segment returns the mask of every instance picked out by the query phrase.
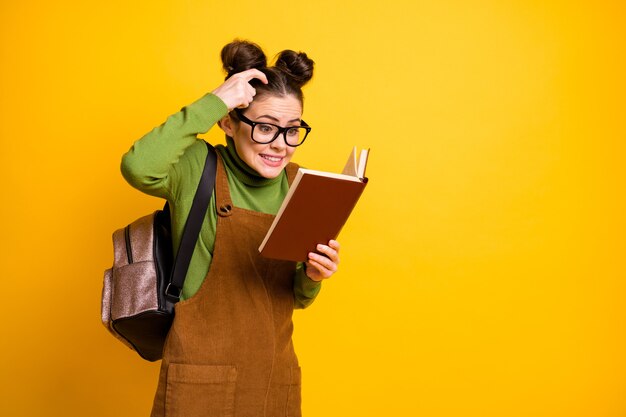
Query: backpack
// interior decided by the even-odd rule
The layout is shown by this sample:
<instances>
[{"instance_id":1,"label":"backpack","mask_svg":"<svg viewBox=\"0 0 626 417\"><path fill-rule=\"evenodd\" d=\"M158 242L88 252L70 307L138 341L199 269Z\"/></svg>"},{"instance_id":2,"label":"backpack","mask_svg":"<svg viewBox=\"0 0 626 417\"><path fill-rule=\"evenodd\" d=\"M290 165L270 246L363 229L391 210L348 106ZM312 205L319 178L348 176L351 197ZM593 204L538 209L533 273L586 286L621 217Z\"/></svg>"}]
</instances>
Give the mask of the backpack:
<instances>
[{"instance_id":1,"label":"backpack","mask_svg":"<svg viewBox=\"0 0 626 417\"><path fill-rule=\"evenodd\" d=\"M164 343L174 317L174 305L179 301L184 281L206 211L214 188L216 171L216 153L213 147L206 142L208 152L203 171L183 232L179 249L175 260L173 256L170 212L168 202L163 209L138 219L113 233L114 261L112 268L105 270L101 304L101 316L104 326L125 345L134 350L143 358L149 361L161 360Z\"/></svg>"}]
</instances>

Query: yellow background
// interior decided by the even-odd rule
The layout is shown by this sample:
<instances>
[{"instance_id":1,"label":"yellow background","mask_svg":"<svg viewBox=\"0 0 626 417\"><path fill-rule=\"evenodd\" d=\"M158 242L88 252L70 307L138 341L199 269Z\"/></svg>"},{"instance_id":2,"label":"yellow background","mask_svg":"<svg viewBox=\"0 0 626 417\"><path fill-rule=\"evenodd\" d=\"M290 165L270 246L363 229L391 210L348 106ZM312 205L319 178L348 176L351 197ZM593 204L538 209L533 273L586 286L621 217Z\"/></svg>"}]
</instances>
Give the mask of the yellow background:
<instances>
[{"instance_id":1,"label":"yellow background","mask_svg":"<svg viewBox=\"0 0 626 417\"><path fill-rule=\"evenodd\" d=\"M294 160L314 169L340 170L352 146L373 148L368 171L371 182L339 240L343 245L341 271L326 284L316 304L295 314L295 344L304 371L303 406L304 416L622 417L626 415L625 153L626 47L625 5L619 1L399 1L138 1L4 1L0 7L0 83L1 273L0 414L8 416L148 416L159 365L145 362L110 336L98 321L102 273L112 262L111 232L162 204L126 185L119 172L120 157L136 139L221 82L219 49L237 36L261 43L270 57L286 47L306 51L317 63L315 77L306 90L305 120L315 129ZM223 140L217 129L206 136L215 143Z\"/></svg>"}]
</instances>

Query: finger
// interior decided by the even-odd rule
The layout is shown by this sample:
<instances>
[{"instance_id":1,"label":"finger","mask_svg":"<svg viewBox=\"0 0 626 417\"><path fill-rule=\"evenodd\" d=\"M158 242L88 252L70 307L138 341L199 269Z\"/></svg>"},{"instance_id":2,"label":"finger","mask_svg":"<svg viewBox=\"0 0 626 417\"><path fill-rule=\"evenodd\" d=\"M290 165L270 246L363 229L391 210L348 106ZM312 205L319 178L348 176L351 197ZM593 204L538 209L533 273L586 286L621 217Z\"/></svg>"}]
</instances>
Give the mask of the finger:
<instances>
[{"instance_id":1,"label":"finger","mask_svg":"<svg viewBox=\"0 0 626 417\"><path fill-rule=\"evenodd\" d=\"M236 107L241 108L247 108L253 100L254 96L250 91L248 91L244 93L244 97L242 98L241 103L239 106ZM251 90L254 91L254 89Z\"/></svg>"},{"instance_id":2,"label":"finger","mask_svg":"<svg viewBox=\"0 0 626 417\"><path fill-rule=\"evenodd\" d=\"M341 246L338 241L334 240L330 240L329 242L329 246L336 250L338 252L340 250Z\"/></svg>"},{"instance_id":3,"label":"finger","mask_svg":"<svg viewBox=\"0 0 626 417\"><path fill-rule=\"evenodd\" d=\"M306 269L305 267L305 272L308 277L314 281L318 282L322 280L324 278L323 277L320 272L318 264L314 265L311 261L310 261L305 262Z\"/></svg>"},{"instance_id":4,"label":"finger","mask_svg":"<svg viewBox=\"0 0 626 417\"><path fill-rule=\"evenodd\" d=\"M325 269L329 271L335 272L337 268L337 264L334 260L327 257L326 256L315 253L310 253L309 256L309 260L317 262L320 265Z\"/></svg>"},{"instance_id":5,"label":"finger","mask_svg":"<svg viewBox=\"0 0 626 417\"><path fill-rule=\"evenodd\" d=\"M338 263L338 252L334 249L328 246L320 244L317 245L317 250L322 253L328 256L333 262Z\"/></svg>"},{"instance_id":6,"label":"finger","mask_svg":"<svg viewBox=\"0 0 626 417\"><path fill-rule=\"evenodd\" d=\"M307 265L308 271L312 273L313 276L317 278L322 277L323 277L323 273L325 270L325 268L317 262L313 260L309 259L306 263Z\"/></svg>"},{"instance_id":7,"label":"finger","mask_svg":"<svg viewBox=\"0 0 626 417\"><path fill-rule=\"evenodd\" d=\"M248 83L246 83L246 90L248 94L252 97L254 97L256 94L256 89L253 87Z\"/></svg>"},{"instance_id":8,"label":"finger","mask_svg":"<svg viewBox=\"0 0 626 417\"><path fill-rule=\"evenodd\" d=\"M268 84L268 81L266 75L262 72L257 69L253 68L248 70L247 70L240 73L243 78L247 81L249 81L253 79L258 79L265 84Z\"/></svg>"},{"instance_id":9,"label":"finger","mask_svg":"<svg viewBox=\"0 0 626 417\"><path fill-rule=\"evenodd\" d=\"M307 262L308 266L316 269L319 275L323 278L328 278L333 275L334 271L330 270L320 263L315 260L311 259Z\"/></svg>"}]
</instances>

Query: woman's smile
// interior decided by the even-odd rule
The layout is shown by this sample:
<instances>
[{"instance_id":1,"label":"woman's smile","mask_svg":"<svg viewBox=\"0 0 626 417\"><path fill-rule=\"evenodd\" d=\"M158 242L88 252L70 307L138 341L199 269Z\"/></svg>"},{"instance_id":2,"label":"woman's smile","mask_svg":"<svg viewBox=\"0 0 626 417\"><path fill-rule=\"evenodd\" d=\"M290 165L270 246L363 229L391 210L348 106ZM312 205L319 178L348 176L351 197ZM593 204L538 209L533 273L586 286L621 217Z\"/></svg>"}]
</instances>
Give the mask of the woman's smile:
<instances>
[{"instance_id":1,"label":"woman's smile","mask_svg":"<svg viewBox=\"0 0 626 417\"><path fill-rule=\"evenodd\" d=\"M267 154L265 154L261 153L263 154L259 154L266 164L272 167L282 166L282 160L285 158L282 156L278 156Z\"/></svg>"}]
</instances>

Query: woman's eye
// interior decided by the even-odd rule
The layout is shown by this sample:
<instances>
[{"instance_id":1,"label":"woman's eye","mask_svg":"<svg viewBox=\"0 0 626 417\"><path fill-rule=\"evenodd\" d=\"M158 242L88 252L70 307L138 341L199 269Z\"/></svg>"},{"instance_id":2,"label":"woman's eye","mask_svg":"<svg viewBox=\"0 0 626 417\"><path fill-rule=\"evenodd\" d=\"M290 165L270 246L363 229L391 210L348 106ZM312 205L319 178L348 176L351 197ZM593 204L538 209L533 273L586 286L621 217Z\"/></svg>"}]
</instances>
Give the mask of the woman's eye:
<instances>
[{"instance_id":1,"label":"woman's eye","mask_svg":"<svg viewBox=\"0 0 626 417\"><path fill-rule=\"evenodd\" d=\"M260 132L265 133L269 133L273 130L272 127L273 126L262 124L260 125L258 125Z\"/></svg>"},{"instance_id":2,"label":"woman's eye","mask_svg":"<svg viewBox=\"0 0 626 417\"><path fill-rule=\"evenodd\" d=\"M299 129L294 127L287 130L287 135L292 136L297 136L299 133Z\"/></svg>"}]
</instances>

